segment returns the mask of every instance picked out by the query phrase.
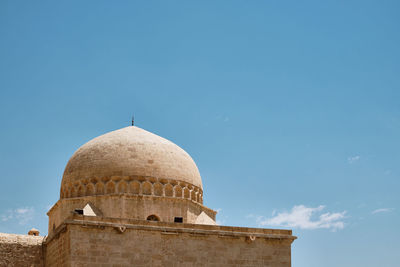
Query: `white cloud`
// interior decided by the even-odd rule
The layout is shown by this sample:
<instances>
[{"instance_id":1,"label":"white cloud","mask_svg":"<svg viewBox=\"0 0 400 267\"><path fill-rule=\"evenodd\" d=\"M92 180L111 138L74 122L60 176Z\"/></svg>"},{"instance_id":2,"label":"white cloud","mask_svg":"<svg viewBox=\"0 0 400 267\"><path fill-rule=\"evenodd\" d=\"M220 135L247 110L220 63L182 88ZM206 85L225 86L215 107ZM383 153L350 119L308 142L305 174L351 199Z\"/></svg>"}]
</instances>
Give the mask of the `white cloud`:
<instances>
[{"instance_id":1,"label":"white cloud","mask_svg":"<svg viewBox=\"0 0 400 267\"><path fill-rule=\"evenodd\" d=\"M19 224L24 225L28 223L29 221L33 219L34 213L35 212L33 207L23 207L13 210L8 210L2 215L1 216L1 221L4 222L14 220L18 222Z\"/></svg>"},{"instance_id":2,"label":"white cloud","mask_svg":"<svg viewBox=\"0 0 400 267\"><path fill-rule=\"evenodd\" d=\"M379 208L381 209L377 209L371 212L373 214L380 213L391 212L395 209L393 208Z\"/></svg>"},{"instance_id":3,"label":"white cloud","mask_svg":"<svg viewBox=\"0 0 400 267\"><path fill-rule=\"evenodd\" d=\"M348 157L348 159L347 159L349 164L352 164L360 160L360 156L358 155L352 157Z\"/></svg>"},{"instance_id":4,"label":"white cloud","mask_svg":"<svg viewBox=\"0 0 400 267\"><path fill-rule=\"evenodd\" d=\"M294 206L290 212L283 212L277 213L275 210L271 218L259 217L257 220L258 224L262 226L274 226L295 228L306 229L318 229L322 228L326 229L330 229L334 231L338 229L343 229L345 224L344 224L343 220L345 217L346 211L334 213L328 212L320 214L325 208L325 206L321 205L315 208L311 207L307 207L303 205L297 205L299 206Z\"/></svg>"}]
</instances>

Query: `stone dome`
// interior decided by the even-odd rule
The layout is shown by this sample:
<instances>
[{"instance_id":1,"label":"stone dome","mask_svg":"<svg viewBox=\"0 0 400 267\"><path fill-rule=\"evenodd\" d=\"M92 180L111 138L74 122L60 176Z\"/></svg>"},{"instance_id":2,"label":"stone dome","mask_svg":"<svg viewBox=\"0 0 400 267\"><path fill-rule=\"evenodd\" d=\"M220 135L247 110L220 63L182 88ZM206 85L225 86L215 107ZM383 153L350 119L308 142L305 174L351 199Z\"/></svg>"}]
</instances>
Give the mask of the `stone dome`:
<instances>
[{"instance_id":1,"label":"stone dome","mask_svg":"<svg viewBox=\"0 0 400 267\"><path fill-rule=\"evenodd\" d=\"M142 182L147 179L152 183L179 185L184 188L186 187L197 192L202 192L202 182L197 166L188 153L173 143L161 137L135 126L131 126L110 132L93 139L82 146L76 151L70 159L65 169L62 180L61 191L61 199L69 193L69 197L80 196L77 192L76 196L70 192L63 192L63 190L76 191L90 183L95 185L100 182L105 186L111 181L116 185L122 180L126 180L128 184L133 180L138 180ZM100 194L92 191L89 193L85 192L89 189L82 189L87 190L80 195Z\"/></svg>"}]
</instances>

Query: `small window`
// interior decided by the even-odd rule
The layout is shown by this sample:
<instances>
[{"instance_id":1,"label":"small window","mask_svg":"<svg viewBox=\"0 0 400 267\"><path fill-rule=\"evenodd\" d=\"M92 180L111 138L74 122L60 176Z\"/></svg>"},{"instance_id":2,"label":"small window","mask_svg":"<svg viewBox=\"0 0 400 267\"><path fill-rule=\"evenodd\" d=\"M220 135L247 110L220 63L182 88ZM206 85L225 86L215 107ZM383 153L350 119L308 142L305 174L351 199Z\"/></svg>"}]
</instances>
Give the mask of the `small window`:
<instances>
[{"instance_id":1,"label":"small window","mask_svg":"<svg viewBox=\"0 0 400 267\"><path fill-rule=\"evenodd\" d=\"M83 209L75 209L75 211L74 211L76 214L83 215L84 211L83 213Z\"/></svg>"},{"instance_id":2,"label":"small window","mask_svg":"<svg viewBox=\"0 0 400 267\"><path fill-rule=\"evenodd\" d=\"M160 221L159 217L155 215L149 215L147 218L148 221Z\"/></svg>"},{"instance_id":3,"label":"small window","mask_svg":"<svg viewBox=\"0 0 400 267\"><path fill-rule=\"evenodd\" d=\"M174 220L175 223L183 223L183 217L175 217Z\"/></svg>"}]
</instances>

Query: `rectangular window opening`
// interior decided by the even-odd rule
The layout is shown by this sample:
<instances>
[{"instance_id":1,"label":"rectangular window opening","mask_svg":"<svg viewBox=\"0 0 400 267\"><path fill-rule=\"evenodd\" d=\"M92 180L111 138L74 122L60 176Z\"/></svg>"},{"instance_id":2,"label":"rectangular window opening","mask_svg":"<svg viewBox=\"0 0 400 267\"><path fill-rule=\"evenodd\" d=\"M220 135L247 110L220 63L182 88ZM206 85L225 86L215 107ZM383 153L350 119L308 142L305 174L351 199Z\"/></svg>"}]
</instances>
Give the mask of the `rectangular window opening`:
<instances>
[{"instance_id":1,"label":"rectangular window opening","mask_svg":"<svg viewBox=\"0 0 400 267\"><path fill-rule=\"evenodd\" d=\"M83 209L75 209L75 213L78 214L83 215L84 214Z\"/></svg>"},{"instance_id":2,"label":"rectangular window opening","mask_svg":"<svg viewBox=\"0 0 400 267\"><path fill-rule=\"evenodd\" d=\"M175 223L183 223L183 217L175 217L174 220Z\"/></svg>"}]
</instances>

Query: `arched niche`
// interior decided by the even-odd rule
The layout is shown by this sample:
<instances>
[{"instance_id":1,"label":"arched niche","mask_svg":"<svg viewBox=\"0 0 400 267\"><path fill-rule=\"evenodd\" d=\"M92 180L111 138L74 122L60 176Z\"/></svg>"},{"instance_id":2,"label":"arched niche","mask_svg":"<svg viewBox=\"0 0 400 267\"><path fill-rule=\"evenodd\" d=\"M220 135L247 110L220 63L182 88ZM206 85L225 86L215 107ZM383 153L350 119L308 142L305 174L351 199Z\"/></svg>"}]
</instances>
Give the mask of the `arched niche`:
<instances>
[{"instance_id":1,"label":"arched niche","mask_svg":"<svg viewBox=\"0 0 400 267\"><path fill-rule=\"evenodd\" d=\"M190 193L189 189L185 187L183 191L184 193L184 198L189 199L190 199Z\"/></svg>"},{"instance_id":2,"label":"arched niche","mask_svg":"<svg viewBox=\"0 0 400 267\"><path fill-rule=\"evenodd\" d=\"M109 194L114 194L115 192L115 186L114 182L110 181L106 184L106 193Z\"/></svg>"},{"instance_id":3,"label":"arched niche","mask_svg":"<svg viewBox=\"0 0 400 267\"><path fill-rule=\"evenodd\" d=\"M170 184L166 184L164 189L165 191L165 196L169 197L173 197L173 186Z\"/></svg>"},{"instance_id":4,"label":"arched niche","mask_svg":"<svg viewBox=\"0 0 400 267\"><path fill-rule=\"evenodd\" d=\"M86 195L89 196L94 195L95 189L93 184L92 183L88 183L90 184L87 184L86 189Z\"/></svg>"},{"instance_id":5,"label":"arched niche","mask_svg":"<svg viewBox=\"0 0 400 267\"><path fill-rule=\"evenodd\" d=\"M127 193L128 189L128 186L126 182L124 181L120 181L118 184L117 192L120 193Z\"/></svg>"},{"instance_id":6,"label":"arched niche","mask_svg":"<svg viewBox=\"0 0 400 267\"><path fill-rule=\"evenodd\" d=\"M131 194L140 194L140 183L137 181L132 181L130 184L129 190Z\"/></svg>"},{"instance_id":7,"label":"arched niche","mask_svg":"<svg viewBox=\"0 0 400 267\"><path fill-rule=\"evenodd\" d=\"M157 215L151 214L153 215L149 215L146 220L151 221L160 221L160 219Z\"/></svg>"},{"instance_id":8,"label":"arched niche","mask_svg":"<svg viewBox=\"0 0 400 267\"><path fill-rule=\"evenodd\" d=\"M145 195L151 195L152 193L152 187L151 183L146 181L147 182L143 182L142 187L142 194Z\"/></svg>"},{"instance_id":9,"label":"arched niche","mask_svg":"<svg viewBox=\"0 0 400 267\"><path fill-rule=\"evenodd\" d=\"M198 202L197 201L197 194L193 189L191 192L191 200Z\"/></svg>"},{"instance_id":10,"label":"arched niche","mask_svg":"<svg viewBox=\"0 0 400 267\"><path fill-rule=\"evenodd\" d=\"M83 185L80 185L78 188L78 194L77 192L78 197L81 197L85 195L85 190Z\"/></svg>"},{"instance_id":11,"label":"arched niche","mask_svg":"<svg viewBox=\"0 0 400 267\"><path fill-rule=\"evenodd\" d=\"M161 183L156 183L153 185L154 189L154 195L158 196L162 196L163 194L163 187Z\"/></svg>"},{"instance_id":12,"label":"arched niche","mask_svg":"<svg viewBox=\"0 0 400 267\"><path fill-rule=\"evenodd\" d=\"M97 182L95 187L96 191L96 195L103 195L104 193L104 186L102 182L98 182L98 184Z\"/></svg>"},{"instance_id":13,"label":"arched niche","mask_svg":"<svg viewBox=\"0 0 400 267\"><path fill-rule=\"evenodd\" d=\"M174 193L175 197L180 198L182 198L182 190L181 186L177 185L174 187Z\"/></svg>"}]
</instances>

